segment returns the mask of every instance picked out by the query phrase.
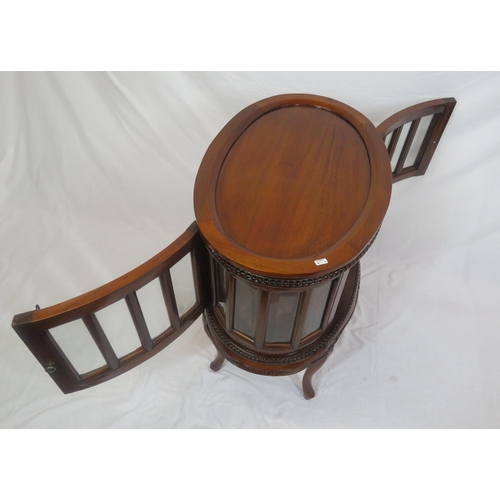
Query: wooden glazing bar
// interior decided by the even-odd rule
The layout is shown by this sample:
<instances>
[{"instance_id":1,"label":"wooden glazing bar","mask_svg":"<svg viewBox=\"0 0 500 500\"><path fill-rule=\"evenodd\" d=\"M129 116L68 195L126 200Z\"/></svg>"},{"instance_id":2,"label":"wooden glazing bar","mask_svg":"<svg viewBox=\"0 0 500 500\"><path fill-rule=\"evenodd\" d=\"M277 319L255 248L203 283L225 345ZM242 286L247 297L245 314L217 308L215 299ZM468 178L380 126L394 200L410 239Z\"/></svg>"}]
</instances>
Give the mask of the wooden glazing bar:
<instances>
[{"instance_id":1,"label":"wooden glazing bar","mask_svg":"<svg viewBox=\"0 0 500 500\"><path fill-rule=\"evenodd\" d=\"M332 303L331 308L328 315L327 324L329 324L333 321L336 312L348 277L350 273L353 269L345 272L337 279L338 285L333 302Z\"/></svg>"},{"instance_id":2,"label":"wooden glazing bar","mask_svg":"<svg viewBox=\"0 0 500 500\"><path fill-rule=\"evenodd\" d=\"M200 259L198 247L194 247L190 253L191 266L193 277L194 288L195 292L196 301L199 305L203 303L202 294L202 284L200 268Z\"/></svg>"},{"instance_id":3,"label":"wooden glazing bar","mask_svg":"<svg viewBox=\"0 0 500 500\"><path fill-rule=\"evenodd\" d=\"M388 151L391 161L394 154L402 130L402 126L393 131L388 148Z\"/></svg>"},{"instance_id":4,"label":"wooden glazing bar","mask_svg":"<svg viewBox=\"0 0 500 500\"><path fill-rule=\"evenodd\" d=\"M419 125L421 119L419 118L412 122L403 146L398 159L394 173L397 176L402 170L414 138Z\"/></svg>"},{"instance_id":5,"label":"wooden glazing bar","mask_svg":"<svg viewBox=\"0 0 500 500\"><path fill-rule=\"evenodd\" d=\"M38 330L47 330L81 318L85 315L94 312L125 298L129 294L141 288L159 276L165 269L169 269L193 247L194 241L198 241L199 236L197 224L194 222L185 232L170 245L155 256L135 269L111 282L87 293L56 305L39 310L30 311L14 316L12 324L14 329L30 324Z\"/></svg>"},{"instance_id":6,"label":"wooden glazing bar","mask_svg":"<svg viewBox=\"0 0 500 500\"><path fill-rule=\"evenodd\" d=\"M178 329L181 325L181 321L179 315L174 291L171 277L170 270L165 270L159 277L162 292L165 304L171 324L174 329Z\"/></svg>"},{"instance_id":7,"label":"wooden glazing bar","mask_svg":"<svg viewBox=\"0 0 500 500\"><path fill-rule=\"evenodd\" d=\"M417 175L424 175L431 160L456 104L455 98L444 98L418 104L405 109L389 117L376 128L385 141L389 134L394 133L406 124L428 116L433 116L413 165L405 168L403 163L393 176L393 182ZM388 149L391 159L394 152L390 146L396 147L393 142L394 136L391 139Z\"/></svg>"},{"instance_id":8,"label":"wooden glazing bar","mask_svg":"<svg viewBox=\"0 0 500 500\"><path fill-rule=\"evenodd\" d=\"M128 308L140 339L142 345L146 351L150 351L153 347L153 343L143 314L135 291L125 297Z\"/></svg>"},{"instance_id":9,"label":"wooden glazing bar","mask_svg":"<svg viewBox=\"0 0 500 500\"><path fill-rule=\"evenodd\" d=\"M411 122L416 119L421 118L443 112L445 108L451 101L456 102L453 98L446 98L444 99L439 99L418 104L402 110L386 119L386 120L376 127L377 129L384 139L392 132L398 128L402 127L406 124Z\"/></svg>"},{"instance_id":10,"label":"wooden glazing bar","mask_svg":"<svg viewBox=\"0 0 500 500\"><path fill-rule=\"evenodd\" d=\"M323 330L327 327L329 318L337 296L339 292L340 284L341 284L342 276L341 276L332 281L329 294L328 301L326 306L320 328Z\"/></svg>"},{"instance_id":11,"label":"wooden glazing bar","mask_svg":"<svg viewBox=\"0 0 500 500\"><path fill-rule=\"evenodd\" d=\"M455 99L447 99L447 101L442 112L434 116L432 120L422 147L415 164L417 171L416 175L424 175L436 149L456 104Z\"/></svg>"},{"instance_id":12,"label":"wooden glazing bar","mask_svg":"<svg viewBox=\"0 0 500 500\"><path fill-rule=\"evenodd\" d=\"M204 308L210 305L211 290L210 267L210 260L212 260L199 234L198 233L194 239L194 254L196 274L198 281L194 283L199 285L196 291L199 304Z\"/></svg>"},{"instance_id":13,"label":"wooden glazing bar","mask_svg":"<svg viewBox=\"0 0 500 500\"><path fill-rule=\"evenodd\" d=\"M426 133L421 146L415 160L414 165L417 170L421 163L424 155L429 145L435 128L440 116L439 114L435 114L432 119L428 126Z\"/></svg>"},{"instance_id":14,"label":"wooden glazing bar","mask_svg":"<svg viewBox=\"0 0 500 500\"><path fill-rule=\"evenodd\" d=\"M179 330L174 330L170 335L162 336L161 340L155 344L154 348L148 351L142 348L140 348L122 358L120 366L115 370L103 369L102 367L82 375L81 379L79 383L65 383L64 385L56 378L60 373L69 378L67 374L61 370L57 370L57 372L51 375L53 379L59 386L64 393L70 393L91 387L112 379L139 365L153 356L176 340L183 332L191 326L198 317L201 311L197 310L186 315L185 321Z\"/></svg>"},{"instance_id":15,"label":"wooden glazing bar","mask_svg":"<svg viewBox=\"0 0 500 500\"><path fill-rule=\"evenodd\" d=\"M216 286L217 272L218 272L217 268L217 264L212 256L211 258L210 256L210 274L212 278L210 283L211 293L211 304L214 308L217 304L217 291Z\"/></svg>"},{"instance_id":16,"label":"wooden glazing bar","mask_svg":"<svg viewBox=\"0 0 500 500\"><path fill-rule=\"evenodd\" d=\"M95 314L93 313L85 316L82 319L86 327L104 358L107 364L111 369L115 369L119 367L119 361Z\"/></svg>"},{"instance_id":17,"label":"wooden glazing bar","mask_svg":"<svg viewBox=\"0 0 500 500\"><path fill-rule=\"evenodd\" d=\"M401 173L397 175L393 175L393 183L415 176L418 170L414 167L406 167Z\"/></svg>"},{"instance_id":18,"label":"wooden glazing bar","mask_svg":"<svg viewBox=\"0 0 500 500\"><path fill-rule=\"evenodd\" d=\"M266 333L268 316L269 312L269 291L262 289L260 292L259 310L256 324L255 339L255 347L260 348L264 347Z\"/></svg>"},{"instance_id":19,"label":"wooden glazing bar","mask_svg":"<svg viewBox=\"0 0 500 500\"><path fill-rule=\"evenodd\" d=\"M236 285L235 278L230 273L226 273L226 327L227 331L232 331L234 328L234 320L235 298L235 291Z\"/></svg>"},{"instance_id":20,"label":"wooden glazing bar","mask_svg":"<svg viewBox=\"0 0 500 500\"><path fill-rule=\"evenodd\" d=\"M299 299L292 337L292 348L297 349L300 344L305 324L306 316L312 292L311 288L301 292Z\"/></svg>"},{"instance_id":21,"label":"wooden glazing bar","mask_svg":"<svg viewBox=\"0 0 500 500\"><path fill-rule=\"evenodd\" d=\"M205 299L210 296L209 279L204 277L208 264L208 254L202 247L197 225L193 223L185 232L170 245L145 263L119 278L94 290L51 307L30 311L14 316L12 326L21 339L57 385L66 394L90 387L111 379L127 371L148 359L175 340L195 321L202 311L202 305L196 304L186 313L181 327L157 338L154 347L136 295L136 291L160 276L164 271L169 269L183 257L194 249L199 250L202 257L199 271L201 279L208 291L201 294ZM84 374L79 374L50 332L51 329L86 317L124 298L143 346L121 358L117 369L110 368L117 366L111 350L105 346L105 333L101 334L91 318L89 320L94 335L107 357L107 364Z\"/></svg>"}]
</instances>

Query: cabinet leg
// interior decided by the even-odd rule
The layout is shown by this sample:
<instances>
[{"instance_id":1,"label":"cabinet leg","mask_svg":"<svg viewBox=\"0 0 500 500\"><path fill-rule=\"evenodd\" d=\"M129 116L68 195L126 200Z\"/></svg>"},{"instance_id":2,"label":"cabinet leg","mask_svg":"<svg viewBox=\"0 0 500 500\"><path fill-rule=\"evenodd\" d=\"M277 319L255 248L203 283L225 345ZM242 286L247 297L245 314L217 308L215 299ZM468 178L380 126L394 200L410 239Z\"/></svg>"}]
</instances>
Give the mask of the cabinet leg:
<instances>
[{"instance_id":1,"label":"cabinet leg","mask_svg":"<svg viewBox=\"0 0 500 500\"><path fill-rule=\"evenodd\" d=\"M217 356L213 362L211 363L210 368L214 371L219 371L222 366L225 360L225 358L218 352L217 351Z\"/></svg>"},{"instance_id":2,"label":"cabinet leg","mask_svg":"<svg viewBox=\"0 0 500 500\"><path fill-rule=\"evenodd\" d=\"M311 399L315 397L315 392L312 386L312 377L322 366L325 363L328 356L323 356L323 357L314 362L306 369L304 374L302 383L303 391L305 399Z\"/></svg>"}]
</instances>

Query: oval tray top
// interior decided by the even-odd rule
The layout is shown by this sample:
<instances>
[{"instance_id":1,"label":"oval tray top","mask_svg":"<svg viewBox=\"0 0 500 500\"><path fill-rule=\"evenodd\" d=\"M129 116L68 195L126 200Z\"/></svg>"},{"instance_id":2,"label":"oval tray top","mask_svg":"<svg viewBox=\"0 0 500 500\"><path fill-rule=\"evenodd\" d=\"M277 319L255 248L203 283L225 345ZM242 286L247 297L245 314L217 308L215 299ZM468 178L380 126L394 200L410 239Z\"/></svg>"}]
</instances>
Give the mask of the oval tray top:
<instances>
[{"instance_id":1,"label":"oval tray top","mask_svg":"<svg viewBox=\"0 0 500 500\"><path fill-rule=\"evenodd\" d=\"M374 237L381 224L389 204L392 184L390 163L387 150L380 135L369 120L351 107L329 98L304 94L286 94L264 99L244 109L225 126L210 145L201 163L194 188L194 204L196 219L201 233L206 241L219 255L230 263L247 271L274 277L316 277L352 264Z\"/></svg>"}]
</instances>

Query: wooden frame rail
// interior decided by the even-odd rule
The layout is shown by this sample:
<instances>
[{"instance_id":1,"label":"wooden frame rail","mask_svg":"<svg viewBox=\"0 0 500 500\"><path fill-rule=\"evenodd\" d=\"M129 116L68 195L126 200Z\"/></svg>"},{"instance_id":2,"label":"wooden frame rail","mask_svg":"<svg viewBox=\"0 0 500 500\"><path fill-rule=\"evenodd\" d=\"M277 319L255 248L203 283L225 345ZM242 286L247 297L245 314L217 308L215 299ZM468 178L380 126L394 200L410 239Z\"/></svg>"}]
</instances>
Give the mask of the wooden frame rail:
<instances>
[{"instance_id":1,"label":"wooden frame rail","mask_svg":"<svg viewBox=\"0 0 500 500\"><path fill-rule=\"evenodd\" d=\"M393 115L380 124L377 128L384 141L391 135L387 148L392 161L405 124L411 123L404 142L397 156L393 173L393 183L414 176L424 175L436 149L456 103L455 98L444 98L418 104L403 110ZM430 122L420 145L414 161L412 165L404 166L422 119L428 116L432 116Z\"/></svg>"},{"instance_id":2,"label":"wooden frame rail","mask_svg":"<svg viewBox=\"0 0 500 500\"><path fill-rule=\"evenodd\" d=\"M206 302L208 258L195 221L182 235L161 252L140 266L121 277L103 286L77 297L53 306L16 315L13 319L12 326L19 336L59 387L66 394L93 386L115 377L142 363L167 346L182 334L198 317L202 312ZM83 374L79 373L70 361L61 347L50 333L50 329L81 319L105 361L105 365ZM120 358L116 354L97 318L95 313L121 300L125 300L142 346ZM136 292L155 279L159 279L163 296L170 321L170 327L152 340ZM196 301L183 316L179 316L175 292L169 270L187 254L191 254L191 260Z\"/></svg>"}]
</instances>

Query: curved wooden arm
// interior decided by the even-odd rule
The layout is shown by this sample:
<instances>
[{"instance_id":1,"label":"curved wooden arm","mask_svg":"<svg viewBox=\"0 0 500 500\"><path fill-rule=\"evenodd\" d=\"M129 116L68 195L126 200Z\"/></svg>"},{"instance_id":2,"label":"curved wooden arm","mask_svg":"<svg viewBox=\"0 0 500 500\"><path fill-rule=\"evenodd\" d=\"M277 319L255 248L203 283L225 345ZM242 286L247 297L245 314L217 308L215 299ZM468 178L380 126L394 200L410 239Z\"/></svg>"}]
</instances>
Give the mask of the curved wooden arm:
<instances>
[{"instance_id":1,"label":"curved wooden arm","mask_svg":"<svg viewBox=\"0 0 500 500\"><path fill-rule=\"evenodd\" d=\"M392 133L388 148L389 155L392 160L404 125L411 123L404 143L398 156L393 173L393 182L417 175L424 175L444 131L456 103L455 98L443 98L418 104L405 109L393 115L380 124L377 129L384 140ZM404 167L407 156L422 118L428 116L433 116L420 146L413 165Z\"/></svg>"},{"instance_id":2,"label":"curved wooden arm","mask_svg":"<svg viewBox=\"0 0 500 500\"><path fill-rule=\"evenodd\" d=\"M64 393L74 392L100 383L115 377L136 366L152 356L168 345L190 326L203 310L207 284L204 276L206 259L205 250L195 221L180 237L158 254L132 271L109 283L77 297L53 306L16 315L13 319L12 327ZM51 334L49 329L74 321L82 320L107 363L103 366L85 374L78 373ZM125 300L136 328L142 347L118 359L94 313L120 300ZM135 292L155 279L159 279L171 324L167 330L153 340L150 336ZM179 316L169 269L189 253L191 254L196 295L196 301L184 316Z\"/></svg>"}]
</instances>

